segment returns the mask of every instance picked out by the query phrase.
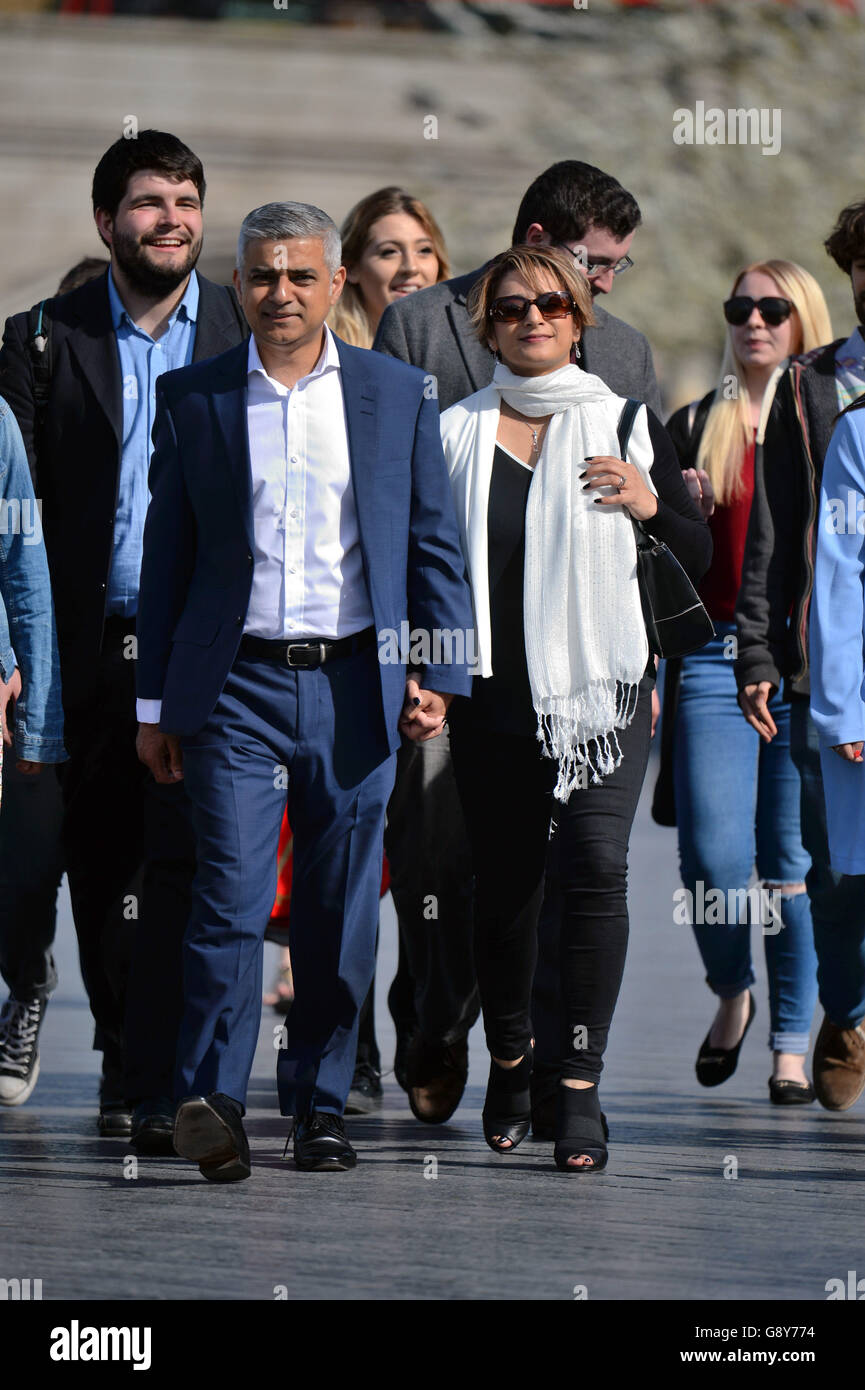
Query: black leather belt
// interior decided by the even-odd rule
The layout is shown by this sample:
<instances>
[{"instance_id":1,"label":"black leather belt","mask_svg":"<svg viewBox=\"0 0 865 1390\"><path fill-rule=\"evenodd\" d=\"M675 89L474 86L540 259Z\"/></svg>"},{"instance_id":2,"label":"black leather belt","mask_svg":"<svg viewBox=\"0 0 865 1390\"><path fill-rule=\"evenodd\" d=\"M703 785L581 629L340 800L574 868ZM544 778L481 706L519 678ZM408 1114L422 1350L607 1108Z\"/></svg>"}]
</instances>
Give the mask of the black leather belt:
<instances>
[{"instance_id":1,"label":"black leather belt","mask_svg":"<svg viewBox=\"0 0 865 1390\"><path fill-rule=\"evenodd\" d=\"M277 662L293 669L316 669L326 662L335 658L351 655L372 644L375 638L375 628L371 626L360 632L339 640L327 639L318 640L310 639L293 642L265 639L254 636L243 636L238 653L244 658Z\"/></svg>"}]
</instances>

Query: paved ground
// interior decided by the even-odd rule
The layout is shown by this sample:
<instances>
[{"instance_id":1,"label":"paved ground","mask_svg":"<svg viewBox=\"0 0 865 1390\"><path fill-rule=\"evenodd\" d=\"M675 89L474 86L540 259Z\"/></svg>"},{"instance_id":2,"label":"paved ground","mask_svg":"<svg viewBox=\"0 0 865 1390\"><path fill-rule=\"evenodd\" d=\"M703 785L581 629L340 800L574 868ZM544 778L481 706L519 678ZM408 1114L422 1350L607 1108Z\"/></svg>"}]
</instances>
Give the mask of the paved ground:
<instances>
[{"instance_id":1,"label":"paved ground","mask_svg":"<svg viewBox=\"0 0 865 1390\"><path fill-rule=\"evenodd\" d=\"M480 1135L480 1111L487 1065L481 1035L474 1034L470 1086L453 1122L439 1129L418 1126L391 1076L381 1116L349 1122L362 1160L354 1174L302 1175L280 1160L287 1126L276 1110L271 1015L264 1016L251 1093L249 1122L254 1166L251 1181L215 1190L182 1160L139 1160L137 1177L125 1177L131 1152L123 1142L101 1140L95 1132L96 1065L65 905L59 935L62 979L43 1026L43 1074L27 1106L0 1112L0 1276L42 1278L44 1299L271 1299L281 1284L291 1299L571 1299L580 1284L590 1299L823 1300L827 1279L865 1268L865 1242L856 1212L865 1180L865 1115L861 1104L846 1114L779 1110L768 1106L765 971L758 960L758 1014L735 1077L717 1094L699 1090L692 1061L712 1010L689 930L672 924L675 865L674 833L653 826L644 796L632 847L632 950L610 1047L603 1097L612 1132L610 1167L590 1180L567 1179L552 1168L551 1147L528 1141L509 1159L491 1154ZM386 986L395 964L394 920L387 903L382 934L380 975ZM392 1028L383 1007L378 1008L384 1058L392 1057Z\"/></svg>"}]
</instances>

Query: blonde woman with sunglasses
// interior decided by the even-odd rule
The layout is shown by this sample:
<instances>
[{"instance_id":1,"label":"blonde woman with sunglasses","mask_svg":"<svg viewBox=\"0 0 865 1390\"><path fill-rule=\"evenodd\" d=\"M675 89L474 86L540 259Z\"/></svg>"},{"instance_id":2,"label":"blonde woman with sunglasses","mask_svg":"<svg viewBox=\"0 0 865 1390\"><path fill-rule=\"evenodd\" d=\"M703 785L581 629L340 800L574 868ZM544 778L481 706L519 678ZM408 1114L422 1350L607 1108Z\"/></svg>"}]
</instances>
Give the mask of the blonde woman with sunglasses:
<instances>
[{"instance_id":1,"label":"blonde woman with sunglasses","mask_svg":"<svg viewBox=\"0 0 865 1390\"><path fill-rule=\"evenodd\" d=\"M812 1103L815 1094L803 1070L817 988L811 911L804 881L810 861L802 846L799 775L790 755L790 702L778 692L770 704L777 733L766 743L742 719L736 694L734 612L740 581L755 470L777 382L791 355L807 352L831 338L831 325L822 292L810 273L790 261L772 260L750 264L738 273L723 308L729 330L718 387L698 404L676 412L668 425L689 485L713 531L714 560L698 591L716 627L716 639L669 669L662 738L672 750L672 779L684 895L678 920L691 922L710 990L718 997L717 1011L696 1059L696 1078L705 1088L721 1085L735 1073L742 1043L756 1012L751 946L752 925L762 929L769 986L770 1102L780 1105Z\"/></svg>"}]
</instances>

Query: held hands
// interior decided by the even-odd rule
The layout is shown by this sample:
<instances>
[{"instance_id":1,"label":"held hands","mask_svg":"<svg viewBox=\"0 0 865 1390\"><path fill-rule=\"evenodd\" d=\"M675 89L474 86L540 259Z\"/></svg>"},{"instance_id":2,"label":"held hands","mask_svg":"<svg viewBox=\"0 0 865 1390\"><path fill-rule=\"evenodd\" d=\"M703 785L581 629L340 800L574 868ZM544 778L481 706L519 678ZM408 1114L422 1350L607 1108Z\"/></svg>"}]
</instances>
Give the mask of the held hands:
<instances>
[{"instance_id":1,"label":"held hands","mask_svg":"<svg viewBox=\"0 0 865 1390\"><path fill-rule=\"evenodd\" d=\"M859 741L855 743L845 743L838 745L834 745L833 749L842 759L854 762L863 762L862 752L863 748L863 742Z\"/></svg>"},{"instance_id":2,"label":"held hands","mask_svg":"<svg viewBox=\"0 0 865 1390\"><path fill-rule=\"evenodd\" d=\"M705 470L685 469L682 474L690 495L707 521L711 517L715 508L715 494L708 476Z\"/></svg>"},{"instance_id":3,"label":"held hands","mask_svg":"<svg viewBox=\"0 0 865 1390\"><path fill-rule=\"evenodd\" d=\"M583 482L584 490L611 487L618 489L612 496L594 497L595 504L601 506L613 506L624 505L636 520L645 521L654 516L658 508L658 497L648 488L635 465L611 456L589 456L584 461L587 466L585 471L579 475Z\"/></svg>"},{"instance_id":4,"label":"held hands","mask_svg":"<svg viewBox=\"0 0 865 1390\"><path fill-rule=\"evenodd\" d=\"M769 743L778 731L768 707L768 701L778 688L767 680L746 686L738 693L738 701L746 720L758 733L765 742Z\"/></svg>"},{"instance_id":5,"label":"held hands","mask_svg":"<svg viewBox=\"0 0 865 1390\"><path fill-rule=\"evenodd\" d=\"M421 689L416 679L409 677L406 682L406 693L404 706L398 724L399 731L406 737L413 741L425 741L438 736L442 732L448 707L453 699L452 694Z\"/></svg>"},{"instance_id":6,"label":"held hands","mask_svg":"<svg viewBox=\"0 0 865 1390\"><path fill-rule=\"evenodd\" d=\"M156 724L141 723L139 727L136 742L136 750L139 758L149 769L159 784L170 784L183 779L181 746L177 736L162 732Z\"/></svg>"}]
</instances>

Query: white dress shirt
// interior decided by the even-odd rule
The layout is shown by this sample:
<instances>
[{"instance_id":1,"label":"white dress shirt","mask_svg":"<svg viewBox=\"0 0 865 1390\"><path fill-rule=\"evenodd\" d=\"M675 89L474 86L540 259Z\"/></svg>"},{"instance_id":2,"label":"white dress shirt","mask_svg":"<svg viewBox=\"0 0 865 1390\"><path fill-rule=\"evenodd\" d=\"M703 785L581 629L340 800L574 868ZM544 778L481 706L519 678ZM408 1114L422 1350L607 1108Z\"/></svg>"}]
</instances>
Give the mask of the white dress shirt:
<instances>
[{"instance_id":1,"label":"white dress shirt","mask_svg":"<svg viewBox=\"0 0 865 1390\"><path fill-rule=\"evenodd\" d=\"M372 625L373 615L363 571L358 522L350 470L347 431L337 348L330 330L325 328L325 347L312 372L290 389L271 378L263 368L254 338L249 340L247 413L254 534L254 573L244 633L270 639L343 638Z\"/></svg>"},{"instance_id":2,"label":"white dress shirt","mask_svg":"<svg viewBox=\"0 0 865 1390\"><path fill-rule=\"evenodd\" d=\"M253 337L248 347L247 414L254 543L254 572L244 633L273 640L340 639L372 626L374 618L363 570L358 521L350 469L348 441L338 353L332 333L325 327L325 346L312 372L290 389L271 378L264 368ZM137 715L140 722L159 723L161 700L137 700Z\"/></svg>"}]
</instances>

